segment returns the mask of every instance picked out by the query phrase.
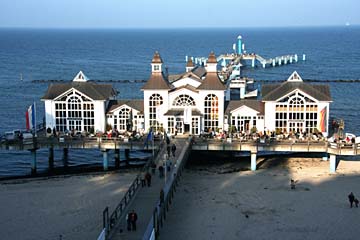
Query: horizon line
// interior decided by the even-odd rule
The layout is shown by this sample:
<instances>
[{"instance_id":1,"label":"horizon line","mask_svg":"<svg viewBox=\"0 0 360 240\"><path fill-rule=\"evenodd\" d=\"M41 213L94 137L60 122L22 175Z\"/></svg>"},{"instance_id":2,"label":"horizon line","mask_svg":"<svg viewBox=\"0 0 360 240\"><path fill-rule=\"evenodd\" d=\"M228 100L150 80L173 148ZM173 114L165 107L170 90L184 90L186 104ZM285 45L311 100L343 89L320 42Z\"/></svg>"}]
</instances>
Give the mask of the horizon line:
<instances>
[{"instance_id":1,"label":"horizon line","mask_svg":"<svg viewBox=\"0 0 360 240\"><path fill-rule=\"evenodd\" d=\"M198 26L178 27L180 26L174 27L82 27L78 26L72 27L43 27L35 26L31 27L27 26L0 26L0 29L17 29L32 30L30 29L39 30L181 30L204 29L242 29L240 28L247 29L270 29L279 28L277 29L284 28L322 28L345 27L343 28L359 27L360 24L353 24L349 25L343 24L345 25L306 25L272 26L228 26L224 27L218 26L214 27L210 26Z\"/></svg>"}]
</instances>

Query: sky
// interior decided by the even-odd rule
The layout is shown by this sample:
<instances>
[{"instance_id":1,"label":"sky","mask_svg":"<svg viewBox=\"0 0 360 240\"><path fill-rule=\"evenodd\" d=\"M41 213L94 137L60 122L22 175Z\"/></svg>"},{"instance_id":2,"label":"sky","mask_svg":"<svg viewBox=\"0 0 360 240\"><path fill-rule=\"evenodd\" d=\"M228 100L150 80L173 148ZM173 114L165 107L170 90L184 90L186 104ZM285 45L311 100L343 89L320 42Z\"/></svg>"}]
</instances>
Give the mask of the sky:
<instances>
[{"instance_id":1,"label":"sky","mask_svg":"<svg viewBox=\"0 0 360 240\"><path fill-rule=\"evenodd\" d=\"M278 27L301 26L341 26L348 22L352 25L360 25L360 0L222 0L218 1L208 0L0 0L0 27L50 28L157 28L224 27Z\"/></svg>"}]
</instances>

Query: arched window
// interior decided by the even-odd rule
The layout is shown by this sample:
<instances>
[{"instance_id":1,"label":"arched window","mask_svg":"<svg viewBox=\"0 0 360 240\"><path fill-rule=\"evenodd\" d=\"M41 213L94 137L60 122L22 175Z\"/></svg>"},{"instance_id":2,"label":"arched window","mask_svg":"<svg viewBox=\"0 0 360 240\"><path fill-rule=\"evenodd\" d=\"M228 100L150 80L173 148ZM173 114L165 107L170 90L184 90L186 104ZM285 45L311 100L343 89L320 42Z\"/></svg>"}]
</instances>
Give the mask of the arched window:
<instances>
[{"instance_id":1,"label":"arched window","mask_svg":"<svg viewBox=\"0 0 360 240\"><path fill-rule=\"evenodd\" d=\"M132 122L131 115L131 109L129 108L123 108L119 111L118 118L118 129L119 131L123 131L132 130L128 128L132 127L131 126L131 120Z\"/></svg>"},{"instance_id":2,"label":"arched window","mask_svg":"<svg viewBox=\"0 0 360 240\"><path fill-rule=\"evenodd\" d=\"M159 94L154 94L150 96L149 101L149 115L150 127L151 127L155 128L152 130L158 130L161 126L162 128L162 124L158 122L160 108L163 103L163 99L161 95Z\"/></svg>"},{"instance_id":3,"label":"arched window","mask_svg":"<svg viewBox=\"0 0 360 240\"><path fill-rule=\"evenodd\" d=\"M317 127L317 111L318 107L316 103L311 99L303 94L299 92L295 92L295 93L283 99L276 104L275 115L275 128L283 132L314 132Z\"/></svg>"},{"instance_id":4,"label":"arched window","mask_svg":"<svg viewBox=\"0 0 360 240\"><path fill-rule=\"evenodd\" d=\"M80 97L76 95L71 95L73 96L69 96L67 101L68 109L68 130L73 131L71 130L81 131L82 115L82 102Z\"/></svg>"},{"instance_id":5,"label":"arched window","mask_svg":"<svg viewBox=\"0 0 360 240\"><path fill-rule=\"evenodd\" d=\"M295 97L289 99L289 119L298 120L303 120L304 118L304 105L305 107L304 99L299 96L295 96Z\"/></svg>"},{"instance_id":6,"label":"arched window","mask_svg":"<svg viewBox=\"0 0 360 240\"><path fill-rule=\"evenodd\" d=\"M204 108L204 130L207 131L211 131L209 130L216 131L216 128L218 128L219 116L218 98L217 96L213 94L210 94L205 97Z\"/></svg>"},{"instance_id":7,"label":"arched window","mask_svg":"<svg viewBox=\"0 0 360 240\"><path fill-rule=\"evenodd\" d=\"M177 97L176 98L173 102L173 106L195 106L195 102L193 98L191 96L183 94L182 94Z\"/></svg>"},{"instance_id":8,"label":"arched window","mask_svg":"<svg viewBox=\"0 0 360 240\"><path fill-rule=\"evenodd\" d=\"M90 99L75 90L74 90L65 95L60 98L55 100L55 115L56 127L57 131L73 130L80 131L84 131L90 132L94 130L94 105Z\"/></svg>"}]
</instances>

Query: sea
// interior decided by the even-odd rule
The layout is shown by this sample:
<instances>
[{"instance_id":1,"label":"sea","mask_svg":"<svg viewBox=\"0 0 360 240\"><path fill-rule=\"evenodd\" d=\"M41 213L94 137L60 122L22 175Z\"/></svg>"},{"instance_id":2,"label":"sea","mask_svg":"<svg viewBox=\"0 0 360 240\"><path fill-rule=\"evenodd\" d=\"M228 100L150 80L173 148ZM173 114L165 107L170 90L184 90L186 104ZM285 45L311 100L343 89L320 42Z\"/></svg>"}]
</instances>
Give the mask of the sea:
<instances>
[{"instance_id":1,"label":"sea","mask_svg":"<svg viewBox=\"0 0 360 240\"><path fill-rule=\"evenodd\" d=\"M15 129L25 129L25 112L32 103L36 103L37 122L42 123L44 115L44 103L40 100L46 91L51 81L71 81L81 69L89 79L112 83L119 92L118 97L122 99L140 99L144 96L140 89L150 75L151 69L150 64L155 51L159 51L169 74L177 74L185 71L185 56L207 57L212 50L216 55L233 52L233 44L241 34L247 53L255 53L267 58L290 54L298 54L300 60L296 63L267 68L246 66L242 69L242 76L254 78L259 87L265 81L285 81L293 71L297 71L303 79L330 85L332 100L330 107L330 118L343 119L345 123L345 131L360 136L360 109L358 105L360 89L360 26L339 26L335 27L255 28L149 29L22 29L0 28L0 133ZM30 152L0 150L0 177L19 176L30 175ZM102 164L102 153L98 150L69 150L69 167L84 167ZM38 172L47 172L48 162L48 150L37 150ZM56 150L55 155L55 167L62 167L61 151ZM302 60L304 53L306 60Z\"/></svg>"}]
</instances>

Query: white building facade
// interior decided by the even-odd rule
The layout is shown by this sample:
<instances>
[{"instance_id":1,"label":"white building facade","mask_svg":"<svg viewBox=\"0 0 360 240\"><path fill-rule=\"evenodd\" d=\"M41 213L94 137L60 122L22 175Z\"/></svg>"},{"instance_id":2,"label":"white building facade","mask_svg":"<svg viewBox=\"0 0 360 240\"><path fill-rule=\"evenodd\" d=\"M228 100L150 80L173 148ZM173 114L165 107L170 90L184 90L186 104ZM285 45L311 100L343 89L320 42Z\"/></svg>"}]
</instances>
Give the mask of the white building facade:
<instances>
[{"instance_id":1,"label":"white building facade","mask_svg":"<svg viewBox=\"0 0 360 240\"><path fill-rule=\"evenodd\" d=\"M117 91L108 84L97 84L88 81L87 77L80 71L72 82L63 84L52 84L43 98L45 105L45 111L46 127L62 132L71 130L93 132L100 131L104 132L110 128L121 133L128 131L147 132L151 129L163 132L164 131L171 135L178 134L184 134L199 135L204 132L224 132L233 131L245 133L274 131L286 133L295 132L321 132L324 136L328 135L329 106L331 102L330 91L328 85L313 85L304 82L296 71L286 81L278 84L263 85L261 91L261 97L258 99L250 94L243 94L246 98L237 100L226 100L225 93L231 89L219 78L217 70L217 61L214 53L210 53L205 66L195 66L189 57L184 73L177 75L168 75L163 73L163 62L158 51L153 56L151 64L151 75L142 88L143 94L143 99L120 100L116 99Z\"/></svg>"}]
</instances>

